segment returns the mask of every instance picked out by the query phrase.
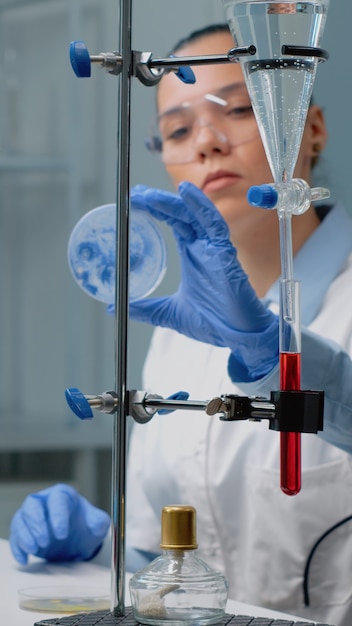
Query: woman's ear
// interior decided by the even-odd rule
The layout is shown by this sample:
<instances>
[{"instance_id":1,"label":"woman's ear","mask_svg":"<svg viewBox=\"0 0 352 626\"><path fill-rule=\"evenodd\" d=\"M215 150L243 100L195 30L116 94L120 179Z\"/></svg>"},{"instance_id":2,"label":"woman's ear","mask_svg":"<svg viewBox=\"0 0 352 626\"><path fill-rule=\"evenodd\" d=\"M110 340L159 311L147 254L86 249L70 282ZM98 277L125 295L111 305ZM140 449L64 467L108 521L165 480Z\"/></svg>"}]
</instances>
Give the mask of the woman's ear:
<instances>
[{"instance_id":1,"label":"woman's ear","mask_svg":"<svg viewBox=\"0 0 352 626\"><path fill-rule=\"evenodd\" d=\"M309 109L307 116L305 131L306 155L311 157L312 159L316 159L325 148L328 136L324 115L322 109L317 105L312 105Z\"/></svg>"}]
</instances>

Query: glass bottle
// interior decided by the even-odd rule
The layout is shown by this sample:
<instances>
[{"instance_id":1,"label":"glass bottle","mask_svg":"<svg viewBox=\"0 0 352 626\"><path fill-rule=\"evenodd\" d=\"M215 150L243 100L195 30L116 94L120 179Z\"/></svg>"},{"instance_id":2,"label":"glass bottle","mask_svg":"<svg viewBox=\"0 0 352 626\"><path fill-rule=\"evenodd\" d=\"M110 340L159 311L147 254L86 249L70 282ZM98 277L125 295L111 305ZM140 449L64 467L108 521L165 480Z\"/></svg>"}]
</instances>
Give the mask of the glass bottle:
<instances>
[{"instance_id":1,"label":"glass bottle","mask_svg":"<svg viewBox=\"0 0 352 626\"><path fill-rule=\"evenodd\" d=\"M196 556L197 543L196 538L196 510L191 506L172 505L162 508L161 525L161 542L162 554L133 576L130 581L130 593L133 611L136 620L143 624L171 626L179 626L192 625L195 621L199 626L217 623L224 616L228 592L228 585L224 576L211 568Z\"/></svg>"}]
</instances>

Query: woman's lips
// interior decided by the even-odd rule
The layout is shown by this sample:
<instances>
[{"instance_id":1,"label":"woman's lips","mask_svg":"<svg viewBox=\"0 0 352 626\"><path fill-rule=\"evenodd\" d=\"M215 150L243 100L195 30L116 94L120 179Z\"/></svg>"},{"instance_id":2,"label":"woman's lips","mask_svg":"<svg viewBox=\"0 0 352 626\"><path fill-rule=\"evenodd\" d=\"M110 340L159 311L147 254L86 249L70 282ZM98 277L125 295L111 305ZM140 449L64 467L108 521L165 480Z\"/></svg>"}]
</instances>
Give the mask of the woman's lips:
<instances>
[{"instance_id":1,"label":"woman's lips","mask_svg":"<svg viewBox=\"0 0 352 626\"><path fill-rule=\"evenodd\" d=\"M232 185L240 180L240 176L237 175L230 172L226 172L218 172L214 174L207 176L203 184L202 189L204 193L207 193L220 190L224 188Z\"/></svg>"}]
</instances>

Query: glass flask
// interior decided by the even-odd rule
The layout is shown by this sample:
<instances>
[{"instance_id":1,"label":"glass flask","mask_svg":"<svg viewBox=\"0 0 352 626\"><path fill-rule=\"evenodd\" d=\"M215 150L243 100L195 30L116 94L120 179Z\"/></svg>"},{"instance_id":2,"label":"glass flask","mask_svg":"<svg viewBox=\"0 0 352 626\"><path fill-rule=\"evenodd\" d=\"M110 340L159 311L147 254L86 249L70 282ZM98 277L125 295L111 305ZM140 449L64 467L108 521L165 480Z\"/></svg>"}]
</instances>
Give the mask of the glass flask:
<instances>
[{"instance_id":1,"label":"glass flask","mask_svg":"<svg viewBox=\"0 0 352 626\"><path fill-rule=\"evenodd\" d=\"M196 556L196 510L191 506L171 505L163 508L161 519L161 541L162 555L153 560L149 565L135 574L130 581L130 593L133 611L136 620L143 624L174 626L182 626L194 624L201 625L215 624L224 616L229 586L224 576L210 567Z\"/></svg>"}]
</instances>

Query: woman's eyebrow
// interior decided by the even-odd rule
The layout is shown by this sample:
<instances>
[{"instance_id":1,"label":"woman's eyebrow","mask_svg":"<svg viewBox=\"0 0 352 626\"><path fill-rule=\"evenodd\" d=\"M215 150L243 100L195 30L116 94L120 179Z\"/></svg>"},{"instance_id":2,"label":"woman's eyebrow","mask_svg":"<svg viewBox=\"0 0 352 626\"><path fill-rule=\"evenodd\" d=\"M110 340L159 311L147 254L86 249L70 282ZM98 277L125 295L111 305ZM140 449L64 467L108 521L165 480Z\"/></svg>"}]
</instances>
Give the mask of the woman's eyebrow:
<instances>
[{"instance_id":1,"label":"woman's eyebrow","mask_svg":"<svg viewBox=\"0 0 352 626\"><path fill-rule=\"evenodd\" d=\"M220 88L215 91L214 94L219 97L224 96L228 93L231 92L231 93L236 92L244 92L248 94L247 88L245 82L240 82L232 83L223 87Z\"/></svg>"}]
</instances>

